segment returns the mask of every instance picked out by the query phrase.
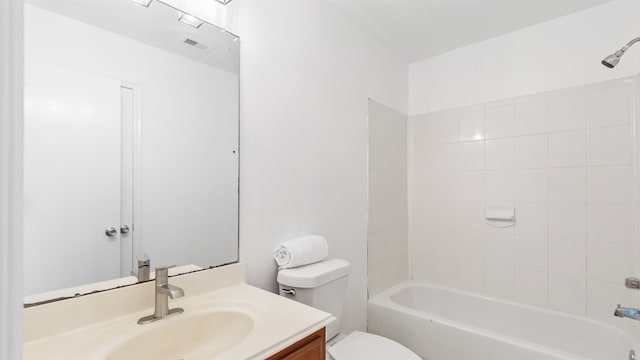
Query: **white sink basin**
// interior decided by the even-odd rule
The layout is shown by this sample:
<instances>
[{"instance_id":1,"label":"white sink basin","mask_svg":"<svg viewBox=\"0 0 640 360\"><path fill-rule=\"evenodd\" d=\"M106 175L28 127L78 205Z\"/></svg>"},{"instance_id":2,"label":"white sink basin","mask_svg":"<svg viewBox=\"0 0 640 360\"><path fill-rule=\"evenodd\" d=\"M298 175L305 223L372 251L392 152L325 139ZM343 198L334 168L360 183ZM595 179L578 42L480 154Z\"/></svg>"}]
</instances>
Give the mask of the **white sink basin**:
<instances>
[{"instance_id":1,"label":"white sink basin","mask_svg":"<svg viewBox=\"0 0 640 360\"><path fill-rule=\"evenodd\" d=\"M210 359L233 347L243 340L252 331L254 324L253 319L248 315L238 311L222 310L200 311L190 313L186 312L145 325L128 325L113 329L90 342L73 355L75 359L102 359L107 360L154 359Z\"/></svg>"},{"instance_id":2,"label":"white sink basin","mask_svg":"<svg viewBox=\"0 0 640 360\"><path fill-rule=\"evenodd\" d=\"M263 360L292 344L295 339L300 339L328 325L335 319L329 314L244 283L247 264L241 263L180 276L172 280L175 285L185 289L186 296L169 302L169 308L183 308L185 312L145 325L137 324L138 319L153 312L152 296L155 284L150 282L24 309L25 331L24 360L66 359L75 360L139 359L202 360Z\"/></svg>"}]
</instances>

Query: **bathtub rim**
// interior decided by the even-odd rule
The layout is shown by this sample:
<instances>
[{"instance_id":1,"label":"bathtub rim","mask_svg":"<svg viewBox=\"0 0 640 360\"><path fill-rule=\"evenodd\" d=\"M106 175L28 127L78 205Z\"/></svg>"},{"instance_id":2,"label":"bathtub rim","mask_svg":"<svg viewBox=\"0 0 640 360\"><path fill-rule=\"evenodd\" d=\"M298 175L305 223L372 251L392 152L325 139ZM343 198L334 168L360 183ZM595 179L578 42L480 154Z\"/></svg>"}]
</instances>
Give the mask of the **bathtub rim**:
<instances>
[{"instance_id":1,"label":"bathtub rim","mask_svg":"<svg viewBox=\"0 0 640 360\"><path fill-rule=\"evenodd\" d=\"M535 311L543 311L547 313L582 321L605 328L626 339L631 345L630 350L635 350L637 354L640 349L640 340L636 340L633 333L599 320L572 314L498 298L468 291L422 281L406 280L369 298L368 304L374 305L402 312L429 321L453 327L459 330L472 333L478 333L488 337L557 357L589 360L589 358L583 357L576 358L576 354L570 353L565 351L515 337L509 335L447 318L437 314L417 310L392 301L391 296L402 289L410 287L424 287L451 292L465 296L469 296L501 304L516 306Z\"/></svg>"}]
</instances>

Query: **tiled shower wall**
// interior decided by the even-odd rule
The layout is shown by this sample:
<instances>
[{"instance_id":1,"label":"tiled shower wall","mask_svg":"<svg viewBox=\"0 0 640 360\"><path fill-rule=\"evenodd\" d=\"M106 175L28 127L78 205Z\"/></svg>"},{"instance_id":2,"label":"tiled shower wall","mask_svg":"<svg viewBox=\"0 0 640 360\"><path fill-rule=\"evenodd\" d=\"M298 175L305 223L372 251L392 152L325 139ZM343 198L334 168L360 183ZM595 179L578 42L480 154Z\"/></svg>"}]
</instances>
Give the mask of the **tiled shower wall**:
<instances>
[{"instance_id":1,"label":"tiled shower wall","mask_svg":"<svg viewBox=\"0 0 640 360\"><path fill-rule=\"evenodd\" d=\"M612 314L616 304L636 304L634 293L623 286L624 278L634 274L636 243L634 236L634 81L629 78L411 117L411 236L414 278L532 305L617 322ZM499 229L485 223L485 206L504 203L514 205L516 218L515 226Z\"/></svg>"},{"instance_id":2,"label":"tiled shower wall","mask_svg":"<svg viewBox=\"0 0 640 360\"><path fill-rule=\"evenodd\" d=\"M407 124L408 120L406 116L370 99L368 112L369 144L369 189L368 247L368 294L372 296L400 282L408 279L408 205L407 176L408 170Z\"/></svg>"}]
</instances>

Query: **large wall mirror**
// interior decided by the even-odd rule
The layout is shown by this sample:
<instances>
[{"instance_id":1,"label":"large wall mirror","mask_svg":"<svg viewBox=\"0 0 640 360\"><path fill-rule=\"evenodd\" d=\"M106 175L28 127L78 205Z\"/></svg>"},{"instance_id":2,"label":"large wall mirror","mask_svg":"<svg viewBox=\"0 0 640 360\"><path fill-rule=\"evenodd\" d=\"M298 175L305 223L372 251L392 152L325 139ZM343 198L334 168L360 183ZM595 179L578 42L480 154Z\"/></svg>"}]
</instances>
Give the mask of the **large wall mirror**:
<instances>
[{"instance_id":1,"label":"large wall mirror","mask_svg":"<svg viewBox=\"0 0 640 360\"><path fill-rule=\"evenodd\" d=\"M171 273L188 272L238 261L238 181L239 41L235 35L156 0L26 0L25 9L24 287L26 305L126 285L152 278L155 265L177 265Z\"/></svg>"}]
</instances>

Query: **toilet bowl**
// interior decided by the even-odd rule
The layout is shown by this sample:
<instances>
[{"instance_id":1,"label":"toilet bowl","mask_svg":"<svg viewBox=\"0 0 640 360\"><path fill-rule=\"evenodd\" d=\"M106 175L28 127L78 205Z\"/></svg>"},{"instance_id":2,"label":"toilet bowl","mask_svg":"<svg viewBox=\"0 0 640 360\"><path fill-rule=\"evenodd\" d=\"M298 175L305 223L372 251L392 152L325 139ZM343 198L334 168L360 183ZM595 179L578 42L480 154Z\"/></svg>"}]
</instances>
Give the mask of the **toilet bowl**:
<instances>
[{"instance_id":1,"label":"toilet bowl","mask_svg":"<svg viewBox=\"0 0 640 360\"><path fill-rule=\"evenodd\" d=\"M374 360L378 359L383 360L421 360L421 358L407 348L396 342L384 337L358 331L354 331L343 339L331 345L327 344L327 359L334 360Z\"/></svg>"},{"instance_id":2,"label":"toilet bowl","mask_svg":"<svg viewBox=\"0 0 640 360\"><path fill-rule=\"evenodd\" d=\"M342 317L343 306L346 298L347 282L351 267L348 261L340 259L328 259L323 261L299 267L280 270L277 277L280 289L280 295L305 304L332 314L337 319L326 327L327 347L327 360L420 360L421 358L407 348L396 342L382 336L356 331L344 336L338 334Z\"/></svg>"}]
</instances>

